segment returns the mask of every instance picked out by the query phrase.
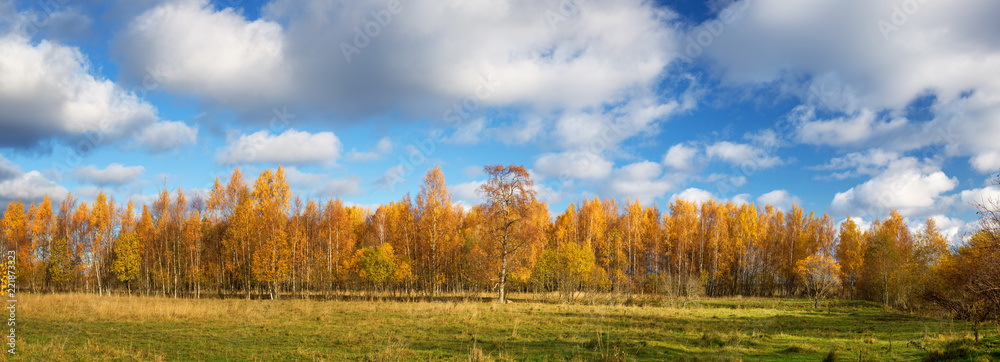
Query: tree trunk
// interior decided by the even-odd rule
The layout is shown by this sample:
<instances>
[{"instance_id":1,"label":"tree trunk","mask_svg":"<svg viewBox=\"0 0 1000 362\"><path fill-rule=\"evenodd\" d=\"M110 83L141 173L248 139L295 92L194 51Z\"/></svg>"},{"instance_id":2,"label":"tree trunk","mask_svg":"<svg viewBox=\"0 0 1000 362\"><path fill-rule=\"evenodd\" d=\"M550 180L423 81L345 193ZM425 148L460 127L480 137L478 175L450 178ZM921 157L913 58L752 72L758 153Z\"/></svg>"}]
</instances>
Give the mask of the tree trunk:
<instances>
[{"instance_id":1,"label":"tree trunk","mask_svg":"<svg viewBox=\"0 0 1000 362\"><path fill-rule=\"evenodd\" d=\"M506 250L503 250L501 258L502 258L501 265L498 296L498 302L502 304L506 303L506 297L505 286L507 271L507 254Z\"/></svg>"},{"instance_id":2,"label":"tree trunk","mask_svg":"<svg viewBox=\"0 0 1000 362\"><path fill-rule=\"evenodd\" d=\"M103 291L101 277L100 266L97 266L95 272L97 280L99 295L99 296L103 296Z\"/></svg>"},{"instance_id":3,"label":"tree trunk","mask_svg":"<svg viewBox=\"0 0 1000 362\"><path fill-rule=\"evenodd\" d=\"M973 324L974 329L975 343L978 344L979 344L979 327L980 323L978 319L975 321L974 322L974 326Z\"/></svg>"}]
</instances>

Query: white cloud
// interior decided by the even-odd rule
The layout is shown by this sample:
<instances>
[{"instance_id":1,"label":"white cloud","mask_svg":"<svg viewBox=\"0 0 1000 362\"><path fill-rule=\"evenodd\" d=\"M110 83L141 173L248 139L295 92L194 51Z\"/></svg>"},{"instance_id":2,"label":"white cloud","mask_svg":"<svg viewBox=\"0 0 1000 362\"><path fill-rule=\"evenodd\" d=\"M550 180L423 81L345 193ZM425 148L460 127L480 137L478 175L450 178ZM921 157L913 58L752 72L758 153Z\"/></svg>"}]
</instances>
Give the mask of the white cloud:
<instances>
[{"instance_id":1,"label":"white cloud","mask_svg":"<svg viewBox=\"0 0 1000 362\"><path fill-rule=\"evenodd\" d=\"M0 125L4 130L0 135L0 146L13 147L30 147L50 138L77 136L90 132L89 138L99 143L108 142L133 133L137 128L151 124L157 120L156 111L152 106L108 80L92 76L88 60L78 49L43 40L34 45L30 40L15 34L0 35L0 97Z\"/></svg>"},{"instance_id":2,"label":"white cloud","mask_svg":"<svg viewBox=\"0 0 1000 362\"><path fill-rule=\"evenodd\" d=\"M868 109L864 109L851 116L828 120L818 120L814 118L812 111L807 112L807 116L799 119L797 134L800 141L808 144L838 146L861 145L878 137L882 137L900 129L907 124L907 120L898 118L886 121L878 120L876 113Z\"/></svg>"},{"instance_id":3,"label":"white cloud","mask_svg":"<svg viewBox=\"0 0 1000 362\"><path fill-rule=\"evenodd\" d=\"M725 141L720 141L706 147L705 151L707 156L714 159L719 159L737 166L744 167L751 167L757 169L769 168L778 165L782 163L781 159L775 156L769 154L763 149L747 144L742 144Z\"/></svg>"},{"instance_id":4,"label":"white cloud","mask_svg":"<svg viewBox=\"0 0 1000 362\"><path fill-rule=\"evenodd\" d=\"M584 179L602 179L608 176L612 172L613 163L609 161L597 154L586 152L563 152L561 153L550 153L542 154L536 161L533 167L540 175L561 178Z\"/></svg>"},{"instance_id":5,"label":"white cloud","mask_svg":"<svg viewBox=\"0 0 1000 362\"><path fill-rule=\"evenodd\" d=\"M934 208L947 206L942 203L942 194L955 188L958 184L957 179L948 177L937 165L922 163L910 156L890 162L884 170L869 180L846 191L837 193L831 204L832 211L839 214L864 215L883 215L891 209L897 209L905 216L918 216L934 211Z\"/></svg>"},{"instance_id":6,"label":"white cloud","mask_svg":"<svg viewBox=\"0 0 1000 362\"><path fill-rule=\"evenodd\" d=\"M454 185L450 188L450 192L458 199L475 204L479 204L482 200L478 192L479 187L485 183L482 181L471 181Z\"/></svg>"},{"instance_id":7,"label":"white cloud","mask_svg":"<svg viewBox=\"0 0 1000 362\"><path fill-rule=\"evenodd\" d=\"M977 171L985 173L1000 171L1000 150L989 150L975 155L970 159L970 163Z\"/></svg>"},{"instance_id":8,"label":"white cloud","mask_svg":"<svg viewBox=\"0 0 1000 362\"><path fill-rule=\"evenodd\" d=\"M578 111L565 113L556 122L553 132L555 139L565 148L575 150L583 150L596 153L613 150L624 140L642 134L655 134L657 122L673 114L690 109L694 105L683 105L674 100L661 105L655 98L648 96L639 96L624 104L610 109L602 109L595 111Z\"/></svg>"},{"instance_id":9,"label":"white cloud","mask_svg":"<svg viewBox=\"0 0 1000 362\"><path fill-rule=\"evenodd\" d=\"M251 106L263 101L269 104L282 98L290 89L289 68L285 58L285 46L283 30L280 24L266 20L246 21L242 15L229 8L218 11L206 0L179 0L161 4L136 17L121 35L118 43L119 49L127 54L122 65L125 70L140 79L149 77L167 90L212 97L227 105Z\"/></svg>"},{"instance_id":10,"label":"white cloud","mask_svg":"<svg viewBox=\"0 0 1000 362\"><path fill-rule=\"evenodd\" d=\"M392 152L393 144L389 137L384 137L378 141L372 151L366 152L360 152L353 148L346 156L347 161L356 162L375 161Z\"/></svg>"},{"instance_id":11,"label":"white cloud","mask_svg":"<svg viewBox=\"0 0 1000 362\"><path fill-rule=\"evenodd\" d=\"M663 164L678 170L689 170L693 168L692 162L699 150L696 147L684 144L677 144L669 148L668 152L664 156L662 162Z\"/></svg>"},{"instance_id":12,"label":"white cloud","mask_svg":"<svg viewBox=\"0 0 1000 362\"><path fill-rule=\"evenodd\" d=\"M733 197L732 201L735 205L740 206L738 205L748 204L752 202L752 198L750 194L742 193L743 194L738 194Z\"/></svg>"},{"instance_id":13,"label":"white cloud","mask_svg":"<svg viewBox=\"0 0 1000 362\"><path fill-rule=\"evenodd\" d=\"M776 89L781 95L799 98L804 104L792 112L799 141L812 144L851 148L876 147L901 152L937 145L944 146L947 157L969 157L969 164L981 173L996 172L1000 167L1000 123L996 122L1000 114L1000 44L995 37L1000 27L991 14L1000 13L1000 3L987 0L960 0L944 3L909 1L904 4L893 0L819 0L799 3L793 6L782 0L754 0L730 5L746 8L740 20L728 26L705 51L711 63L718 66L724 85L770 90L759 94L773 95ZM913 102L929 97L930 103L915 116L930 117L929 121L908 120ZM916 7L901 13L896 12L903 5ZM868 24L863 26L850 26L846 24Z\"/></svg>"},{"instance_id":14,"label":"white cloud","mask_svg":"<svg viewBox=\"0 0 1000 362\"><path fill-rule=\"evenodd\" d=\"M198 129L197 125L192 127L187 125L183 122L175 121L158 122L143 129L137 136L137 142L155 152L160 152L172 150L180 147L195 144L197 140Z\"/></svg>"},{"instance_id":15,"label":"white cloud","mask_svg":"<svg viewBox=\"0 0 1000 362\"><path fill-rule=\"evenodd\" d=\"M340 155L341 149L341 144L338 138L331 132L310 133L291 129L277 135L272 135L267 131L261 131L247 135L242 135L237 139L232 141L224 148L218 150L216 154L216 161L221 164L254 163L306 163L335 164Z\"/></svg>"},{"instance_id":16,"label":"white cloud","mask_svg":"<svg viewBox=\"0 0 1000 362\"><path fill-rule=\"evenodd\" d=\"M21 200L24 202L34 202L41 201L45 195L49 195L53 200L60 199L68 192L66 188L46 178L39 171L31 171L0 182L0 202L7 203L14 200Z\"/></svg>"},{"instance_id":17,"label":"white cloud","mask_svg":"<svg viewBox=\"0 0 1000 362\"><path fill-rule=\"evenodd\" d=\"M80 181L100 186L115 186L129 184L135 181L146 169L142 166L126 166L116 163L112 163L103 169L99 169L93 165L84 166L73 170L73 176Z\"/></svg>"},{"instance_id":18,"label":"white cloud","mask_svg":"<svg viewBox=\"0 0 1000 362\"><path fill-rule=\"evenodd\" d=\"M658 163L647 161L643 161L627 165L615 171L610 183L609 188L612 193L626 198L637 199L646 204L651 204L654 199L661 197L667 192L674 188L674 184L670 181L661 176L663 173L662 166Z\"/></svg>"},{"instance_id":19,"label":"white cloud","mask_svg":"<svg viewBox=\"0 0 1000 362\"><path fill-rule=\"evenodd\" d=\"M846 171L833 174L833 178L840 179L862 175L873 175L879 173L892 162L900 159L901 155L897 152L885 151L879 148L875 148L860 152L854 152L840 157L836 157L832 159L826 164L814 167L812 169L821 170L846 170Z\"/></svg>"},{"instance_id":20,"label":"white cloud","mask_svg":"<svg viewBox=\"0 0 1000 362\"><path fill-rule=\"evenodd\" d=\"M457 100L479 93L480 106L527 104L547 109L576 108L601 104L629 89L653 86L674 56L676 32L669 22L675 15L644 1L588 1L567 19L553 26L546 19L546 11L560 12L559 5L525 0L506 2L402 2L401 10L354 54L346 57L341 43L357 47L354 28L363 29L373 12L384 11L387 3L380 0L366 0L342 3L314 0L276 0L262 7L261 18L252 22L230 9L216 11L206 0L182 0L161 4L134 19L118 42L118 50L126 55L125 71L139 78L152 68L168 90L203 94L225 104L254 108L256 104L291 103L351 114L375 112L402 107L438 115ZM489 92L476 88L486 79Z\"/></svg>"},{"instance_id":21,"label":"white cloud","mask_svg":"<svg viewBox=\"0 0 1000 362\"><path fill-rule=\"evenodd\" d=\"M756 199L759 206L770 205L782 211L790 210L793 204L801 205L801 199L794 195L783 189L776 190L763 194Z\"/></svg>"},{"instance_id":22,"label":"white cloud","mask_svg":"<svg viewBox=\"0 0 1000 362\"><path fill-rule=\"evenodd\" d=\"M915 14L905 14L906 22L886 40L878 25L880 21L890 21L898 3L891 0L818 0L791 6L782 0L760 0L750 3L741 19L730 26L705 52L723 68L726 81L737 83L795 82L794 78L784 77L790 72L812 76L821 84L809 84L802 97L851 113L857 108L883 109L888 108L901 109L918 96L932 88L947 103L970 89L995 86L1000 58L994 56L998 45L992 35L999 29L988 14L1000 12L1000 5L987 0L961 0L943 4L920 3ZM868 24L848 28L845 24ZM856 104L843 99L853 99ZM832 27L841 31L831 32Z\"/></svg>"},{"instance_id":23,"label":"white cloud","mask_svg":"<svg viewBox=\"0 0 1000 362\"><path fill-rule=\"evenodd\" d=\"M981 188L964 190L959 193L959 198L961 202L961 205L955 205L961 208L972 208L979 204L989 205L995 202L1000 204L1000 186L995 185L991 185Z\"/></svg>"},{"instance_id":24,"label":"white cloud","mask_svg":"<svg viewBox=\"0 0 1000 362\"><path fill-rule=\"evenodd\" d=\"M715 198L712 193L708 191L696 188L688 188L681 192L673 195L670 199L671 203L672 202L679 199L689 201L689 202L700 203L707 202L707 201Z\"/></svg>"},{"instance_id":25,"label":"white cloud","mask_svg":"<svg viewBox=\"0 0 1000 362\"><path fill-rule=\"evenodd\" d=\"M537 179L533 186L533 189L536 193L538 200L546 203L551 205L559 201L564 197L565 193L559 188L554 188L546 185L537 181ZM551 206L549 212L551 218L552 214Z\"/></svg>"}]
</instances>

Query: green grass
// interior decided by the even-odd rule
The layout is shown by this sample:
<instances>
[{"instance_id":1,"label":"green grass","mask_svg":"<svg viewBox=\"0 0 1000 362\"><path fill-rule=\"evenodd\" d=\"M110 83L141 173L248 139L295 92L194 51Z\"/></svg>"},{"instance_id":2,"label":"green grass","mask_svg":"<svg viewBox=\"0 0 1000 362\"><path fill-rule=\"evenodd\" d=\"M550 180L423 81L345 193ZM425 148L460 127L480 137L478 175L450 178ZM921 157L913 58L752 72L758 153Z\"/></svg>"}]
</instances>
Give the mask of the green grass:
<instances>
[{"instance_id":1,"label":"green grass","mask_svg":"<svg viewBox=\"0 0 1000 362\"><path fill-rule=\"evenodd\" d=\"M932 359L1000 359L1000 334L995 326L984 327L985 341L974 345L969 326L961 322L921 318L860 302L836 301L829 306L814 310L806 300L750 299L710 299L682 308L650 299L641 305L569 305L525 302L503 305L475 302L363 302L287 300L199 300L140 297L101 297L90 295L24 295L18 301L17 358L32 360L43 357L59 360L95 359L100 360L419 360L434 359L457 360L793 360L816 361L826 359L832 350L841 360Z\"/></svg>"}]
</instances>

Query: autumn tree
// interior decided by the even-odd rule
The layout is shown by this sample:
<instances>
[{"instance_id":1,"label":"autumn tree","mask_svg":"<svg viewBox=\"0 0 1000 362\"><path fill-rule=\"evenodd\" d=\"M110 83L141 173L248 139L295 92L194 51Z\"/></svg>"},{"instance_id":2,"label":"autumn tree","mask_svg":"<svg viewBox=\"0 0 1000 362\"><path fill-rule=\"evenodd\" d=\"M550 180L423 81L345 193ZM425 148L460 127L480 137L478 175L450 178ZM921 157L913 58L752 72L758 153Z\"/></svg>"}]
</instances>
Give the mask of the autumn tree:
<instances>
[{"instance_id":1,"label":"autumn tree","mask_svg":"<svg viewBox=\"0 0 1000 362\"><path fill-rule=\"evenodd\" d=\"M54 214L50 198L47 194L41 203L30 214L31 233L33 242L32 248L36 251L39 257L39 262L37 267L32 269L37 276L32 275L30 283L34 285L37 278L42 278L46 275L47 263L50 258L51 245L54 239Z\"/></svg>"},{"instance_id":2,"label":"autumn tree","mask_svg":"<svg viewBox=\"0 0 1000 362\"><path fill-rule=\"evenodd\" d=\"M1000 199L985 199L977 201L976 206L980 217L977 230L964 245L958 248L956 254L945 253L934 268L942 283L935 288L929 288L924 297L952 311L955 317L973 322L975 340L979 343L981 323L989 321L1000 321L1000 268L996 267L1000 264ZM933 235L931 219L920 236L922 248L940 249L938 237ZM1000 185L1000 175L995 181Z\"/></svg>"},{"instance_id":3,"label":"autumn tree","mask_svg":"<svg viewBox=\"0 0 1000 362\"><path fill-rule=\"evenodd\" d=\"M855 287L862 274L863 270L864 256L867 248L864 242L865 240L860 229L849 215L846 220L841 223L839 234L839 242L836 248L836 255L841 268L841 279L845 290L851 299L855 299Z\"/></svg>"},{"instance_id":4,"label":"autumn tree","mask_svg":"<svg viewBox=\"0 0 1000 362\"><path fill-rule=\"evenodd\" d=\"M796 268L796 274L800 281L805 292L813 301L814 308L818 307L819 300L831 295L840 285L840 267L832 257L823 252L819 252L811 255L798 262Z\"/></svg>"},{"instance_id":5,"label":"autumn tree","mask_svg":"<svg viewBox=\"0 0 1000 362\"><path fill-rule=\"evenodd\" d=\"M452 255L454 250L457 246L458 236L457 218L445 180L444 176L439 167L435 166L426 175L416 200L417 204L416 213L417 228L425 254L421 259L419 275L424 279L432 293L437 293L445 277L442 265L447 259L444 255Z\"/></svg>"},{"instance_id":6,"label":"autumn tree","mask_svg":"<svg viewBox=\"0 0 1000 362\"><path fill-rule=\"evenodd\" d=\"M354 257L354 265L358 278L369 285L373 286L376 290L380 291L384 290L389 283L401 280L410 273L408 264L403 260L397 256L391 244L386 243L376 246L371 246L363 248L357 251Z\"/></svg>"},{"instance_id":7,"label":"autumn tree","mask_svg":"<svg viewBox=\"0 0 1000 362\"><path fill-rule=\"evenodd\" d=\"M115 234L116 222L114 219L114 202L109 200L102 190L97 196L92 210L90 216L90 224L94 233L91 238L90 253L91 268L97 282L98 294L102 296L104 292L103 277L103 273L105 266L105 260L109 255L109 250Z\"/></svg>"},{"instance_id":8,"label":"autumn tree","mask_svg":"<svg viewBox=\"0 0 1000 362\"><path fill-rule=\"evenodd\" d=\"M68 227L69 238L68 245L70 252L69 270L71 288L75 289L81 284L85 284L86 290L90 291L93 275L88 275L87 265L90 265L89 259L92 254L91 248L93 236L89 213L89 206L87 202L81 202L78 205L69 222Z\"/></svg>"},{"instance_id":9,"label":"autumn tree","mask_svg":"<svg viewBox=\"0 0 1000 362\"><path fill-rule=\"evenodd\" d=\"M251 285L252 281L251 264L251 256L255 250L254 245L250 242L254 229L253 200L249 189L239 168L235 168L223 191L218 182L214 188L208 204L210 210L216 210L223 215L222 221L226 226L222 236L220 248L221 255L219 260L223 283L231 288L242 287L247 299L251 298Z\"/></svg>"},{"instance_id":10,"label":"autumn tree","mask_svg":"<svg viewBox=\"0 0 1000 362\"><path fill-rule=\"evenodd\" d=\"M192 289L196 298L200 298L201 284L204 274L202 267L203 243L203 222L201 213L197 210L194 210L183 223L182 230L181 246L180 251L183 256L183 268L181 271L184 275L184 281L188 289Z\"/></svg>"},{"instance_id":11,"label":"autumn tree","mask_svg":"<svg viewBox=\"0 0 1000 362\"><path fill-rule=\"evenodd\" d=\"M23 281L30 281L35 260L30 236L29 215L25 213L24 205L19 199L8 204L3 216L0 233L4 240L4 249L14 252L16 272L15 277Z\"/></svg>"},{"instance_id":12,"label":"autumn tree","mask_svg":"<svg viewBox=\"0 0 1000 362\"><path fill-rule=\"evenodd\" d=\"M112 270L119 282L125 283L127 289L130 295L132 291L132 282L139 276L140 270L140 252L136 233L131 229L120 234L114 245L113 254Z\"/></svg>"},{"instance_id":13,"label":"autumn tree","mask_svg":"<svg viewBox=\"0 0 1000 362\"><path fill-rule=\"evenodd\" d=\"M144 204L139 220L135 227L135 233L140 263L140 275L145 292L150 293L153 287L152 264L152 252L149 246L154 242L155 236L155 229L152 214L147 206Z\"/></svg>"},{"instance_id":14,"label":"autumn tree","mask_svg":"<svg viewBox=\"0 0 1000 362\"><path fill-rule=\"evenodd\" d=\"M256 241L258 244L257 251L252 258L252 269L254 279L266 283L271 300L279 297L279 283L285 280L290 271L290 251L285 221L290 196L289 187L286 182L283 170L280 166L274 174L268 169L261 173L257 179L253 188L253 215L252 222L255 226Z\"/></svg>"},{"instance_id":15,"label":"autumn tree","mask_svg":"<svg viewBox=\"0 0 1000 362\"><path fill-rule=\"evenodd\" d=\"M892 210L887 218L883 220L876 219L866 234L866 247L864 259L862 278L859 282L859 289L871 300L877 300L888 306L897 306L904 307L909 299L909 285L903 282L913 254L913 237L904 218L896 210Z\"/></svg>"},{"instance_id":16,"label":"autumn tree","mask_svg":"<svg viewBox=\"0 0 1000 362\"><path fill-rule=\"evenodd\" d=\"M670 217L664 219L664 229L667 235L667 247L670 263L670 282L668 286L671 295L687 295L689 283L695 274L695 268L697 264L698 246L696 242L698 227L698 210L696 204L679 198L669 205Z\"/></svg>"},{"instance_id":17,"label":"autumn tree","mask_svg":"<svg viewBox=\"0 0 1000 362\"><path fill-rule=\"evenodd\" d=\"M532 274L532 278L546 289L559 291L563 300L572 300L576 294L589 280L593 270L596 266L593 251L575 242L569 242L562 245L558 249L554 248L547 249L535 266L535 270Z\"/></svg>"},{"instance_id":18,"label":"autumn tree","mask_svg":"<svg viewBox=\"0 0 1000 362\"><path fill-rule=\"evenodd\" d=\"M489 179L478 189L484 198L485 214L491 241L499 252L500 266L498 272L498 302L506 304L507 298L506 290L508 271L511 261L525 246L529 245L530 239L538 236L530 234L539 232L542 230L532 230L529 225L523 225L531 222L530 218L533 208L537 202L533 183L528 172L523 166L511 165L507 166L493 165L484 168Z\"/></svg>"},{"instance_id":19,"label":"autumn tree","mask_svg":"<svg viewBox=\"0 0 1000 362\"><path fill-rule=\"evenodd\" d=\"M320 229L320 238L325 242L325 261L326 277L328 281L327 287L332 290L338 281L343 281L343 274L340 269L354 253L356 240L349 208L345 207L340 199L334 199L328 201L324 209Z\"/></svg>"}]
</instances>

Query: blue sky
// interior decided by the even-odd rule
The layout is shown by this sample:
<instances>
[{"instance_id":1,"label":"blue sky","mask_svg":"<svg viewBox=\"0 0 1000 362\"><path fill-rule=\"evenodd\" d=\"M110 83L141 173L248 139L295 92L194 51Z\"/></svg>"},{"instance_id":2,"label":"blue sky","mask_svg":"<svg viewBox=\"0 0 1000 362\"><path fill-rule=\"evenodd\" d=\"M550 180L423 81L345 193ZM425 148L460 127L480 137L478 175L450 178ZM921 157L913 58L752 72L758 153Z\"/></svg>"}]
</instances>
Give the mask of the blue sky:
<instances>
[{"instance_id":1,"label":"blue sky","mask_svg":"<svg viewBox=\"0 0 1000 362\"><path fill-rule=\"evenodd\" d=\"M595 196L636 199L663 207L675 198L732 200L789 208L792 203L842 219L849 214L866 222L896 207L917 227L929 216L955 241L971 228L977 216L969 204L1000 195L1000 188L989 182L1000 166L1000 26L991 16L1000 12L997 2L965 0L952 2L811 0L792 3L777 0L647 1L552 0L400 1L239 0L109 1L99 5L69 0L48 3L0 0L0 200L38 201L47 193L59 201L70 190L86 201L103 189L120 201L148 202L163 186L198 195L239 166L250 179L265 168L285 165L294 192L314 199L339 197L353 204L376 205L417 193L422 176L434 165L442 166L456 202L474 205L483 164L523 164L533 172L541 198L558 214L571 202Z\"/></svg>"}]
</instances>

